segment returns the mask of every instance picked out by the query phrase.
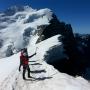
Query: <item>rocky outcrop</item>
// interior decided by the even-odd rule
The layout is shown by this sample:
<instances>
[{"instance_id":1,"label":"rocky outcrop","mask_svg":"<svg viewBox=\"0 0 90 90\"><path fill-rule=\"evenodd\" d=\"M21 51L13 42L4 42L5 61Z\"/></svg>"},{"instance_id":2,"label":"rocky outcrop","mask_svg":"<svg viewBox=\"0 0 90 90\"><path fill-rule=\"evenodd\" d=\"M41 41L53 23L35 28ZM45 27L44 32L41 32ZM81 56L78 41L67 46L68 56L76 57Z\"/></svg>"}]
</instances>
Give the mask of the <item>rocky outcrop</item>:
<instances>
[{"instance_id":1,"label":"rocky outcrop","mask_svg":"<svg viewBox=\"0 0 90 90\"><path fill-rule=\"evenodd\" d=\"M79 35L78 37L78 34L74 34L73 31L73 30L70 24L67 24L58 20L56 16L56 15L53 14L53 18L50 22L50 25L46 26L46 27L41 29L41 32L42 30L41 36L43 35L44 38L40 40L44 40L49 38L53 36L58 34L62 35L62 40L60 37L59 41L60 39L60 43L62 41L64 49L65 49L64 53L68 56L67 58L63 58L62 60L60 59L56 60L52 60L55 62L49 62L47 63L51 64L60 71L66 73L67 73L74 76L77 75L81 75L81 76L85 74L86 72L86 70L89 66L90 68L90 59L89 55L90 49L90 36L88 35ZM52 50L53 52L53 49Z\"/></svg>"}]
</instances>

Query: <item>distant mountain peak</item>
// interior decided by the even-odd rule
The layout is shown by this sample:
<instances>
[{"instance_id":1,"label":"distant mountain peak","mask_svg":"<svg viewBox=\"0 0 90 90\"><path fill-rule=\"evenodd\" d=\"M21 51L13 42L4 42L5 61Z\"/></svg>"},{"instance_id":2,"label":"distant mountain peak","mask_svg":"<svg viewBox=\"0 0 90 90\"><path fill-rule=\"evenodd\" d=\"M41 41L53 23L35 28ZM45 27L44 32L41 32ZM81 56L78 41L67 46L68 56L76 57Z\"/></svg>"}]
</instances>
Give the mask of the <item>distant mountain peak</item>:
<instances>
[{"instance_id":1,"label":"distant mountain peak","mask_svg":"<svg viewBox=\"0 0 90 90\"><path fill-rule=\"evenodd\" d=\"M35 34L37 38L38 29L37 28L38 26L42 26L45 25L45 26L50 24L50 20L53 19L52 14L53 14L50 9L47 8L38 10L34 9L33 9L29 6L13 6L9 8L4 11L5 12L0 13L0 57L4 57L12 55L12 54L15 50L15 54L17 52L29 44L30 41L31 43L31 39L34 38Z\"/></svg>"},{"instance_id":2,"label":"distant mountain peak","mask_svg":"<svg viewBox=\"0 0 90 90\"><path fill-rule=\"evenodd\" d=\"M7 9L4 11L5 15L6 15L10 16L16 13L17 12L21 12L27 10L33 10L30 6L26 5L28 6L18 6L14 5L16 6L12 6Z\"/></svg>"}]
</instances>

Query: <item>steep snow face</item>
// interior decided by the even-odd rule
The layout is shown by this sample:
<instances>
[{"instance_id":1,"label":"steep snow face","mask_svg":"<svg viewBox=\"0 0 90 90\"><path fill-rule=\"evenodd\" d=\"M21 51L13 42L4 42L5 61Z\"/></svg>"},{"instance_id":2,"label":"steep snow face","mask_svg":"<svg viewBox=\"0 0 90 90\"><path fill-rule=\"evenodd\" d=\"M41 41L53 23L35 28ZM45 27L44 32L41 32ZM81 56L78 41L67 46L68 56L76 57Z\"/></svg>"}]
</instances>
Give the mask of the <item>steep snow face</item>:
<instances>
[{"instance_id":1,"label":"steep snow face","mask_svg":"<svg viewBox=\"0 0 90 90\"><path fill-rule=\"evenodd\" d=\"M61 42L58 41L58 37L60 37L60 35L57 35L44 41L34 46L28 46L28 51L29 55L33 54L36 50L37 54L34 57L30 58L30 64L31 76L34 78L29 79L29 77L28 79L26 74L26 76L27 80L25 82L22 78L22 69L21 67L21 72L18 71L19 59L19 57L20 53L16 54L13 55L13 56L6 58L0 59L0 90L89 90L90 88L90 83L82 78L83 77L77 77L75 78L63 73L58 72L53 66L49 65L44 61L43 62L44 56L50 49L51 48L56 45L62 45ZM35 46L38 47L37 52ZM35 40L34 38L33 41Z\"/></svg>"},{"instance_id":2,"label":"steep snow face","mask_svg":"<svg viewBox=\"0 0 90 90\"><path fill-rule=\"evenodd\" d=\"M28 46L28 50L29 54L32 54L33 51L32 50L36 48L36 50L38 53L37 52L38 58L42 59L40 60L44 59L43 60L52 62L54 60L66 58L67 56L68 55L64 54L64 50L62 42L59 41L59 38L63 36L60 35L56 35L52 37L43 41L36 45L35 43L36 39L37 38L32 38L34 39L30 41L33 43ZM50 51L54 49L54 52ZM47 55L47 59L46 57ZM57 48L58 47L60 48Z\"/></svg>"},{"instance_id":3,"label":"steep snow face","mask_svg":"<svg viewBox=\"0 0 90 90\"><path fill-rule=\"evenodd\" d=\"M37 33L37 27L41 25L48 25L50 20L52 19L52 14L51 10L46 8L47 9L35 10L30 7L26 6L25 7L21 8L23 7L20 8L16 7L12 7L5 12L0 14L0 57L4 57L9 56L14 53L18 51L22 48L28 45L30 41L30 40L34 35L34 37L38 35L36 35Z\"/></svg>"}]
</instances>

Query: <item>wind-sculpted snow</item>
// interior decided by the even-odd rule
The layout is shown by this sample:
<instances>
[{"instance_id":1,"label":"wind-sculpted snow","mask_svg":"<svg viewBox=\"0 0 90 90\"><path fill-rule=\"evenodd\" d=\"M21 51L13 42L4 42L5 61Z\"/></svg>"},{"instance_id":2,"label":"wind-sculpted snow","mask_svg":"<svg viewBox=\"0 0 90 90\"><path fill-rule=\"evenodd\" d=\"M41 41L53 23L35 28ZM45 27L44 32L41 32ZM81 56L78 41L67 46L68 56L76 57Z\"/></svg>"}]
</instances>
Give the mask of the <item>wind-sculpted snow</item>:
<instances>
[{"instance_id":1,"label":"wind-sculpted snow","mask_svg":"<svg viewBox=\"0 0 90 90\"><path fill-rule=\"evenodd\" d=\"M23 7L19 7L13 6L15 7L12 7L8 9L3 13L0 14L0 58L9 56L19 51L21 49L25 47L29 44L30 40L33 35L35 36L38 33L36 33L37 31L37 27L41 25L48 25L50 20L52 19L52 13L50 9L44 9L38 10L32 9L32 8L27 6ZM11 47L9 48L11 52L12 50L12 53L10 54L8 51L7 53L8 47ZM4 42L1 42L2 41Z\"/></svg>"},{"instance_id":2,"label":"wind-sculpted snow","mask_svg":"<svg viewBox=\"0 0 90 90\"><path fill-rule=\"evenodd\" d=\"M22 69L21 67L21 72L18 71L19 61L19 57L20 53L19 53L7 58L0 59L0 90L89 90L90 88L90 83L82 78L83 77L77 77L75 78L63 73L61 73L54 68L53 66L49 65L43 60L44 58L44 56L50 49L51 48L56 45L60 45L62 44L58 41L58 37L60 37L60 35L57 35L44 41L35 45L36 46L32 46L32 43L29 47L28 45L28 51L29 55L30 55L36 52L37 54L33 57L28 60L30 60L29 64L32 78L28 79L26 74L26 81L22 79ZM37 49L36 51L36 47L38 47ZM35 38L34 39L35 41ZM34 45L34 42L33 43ZM48 43L49 42L51 43Z\"/></svg>"}]
</instances>

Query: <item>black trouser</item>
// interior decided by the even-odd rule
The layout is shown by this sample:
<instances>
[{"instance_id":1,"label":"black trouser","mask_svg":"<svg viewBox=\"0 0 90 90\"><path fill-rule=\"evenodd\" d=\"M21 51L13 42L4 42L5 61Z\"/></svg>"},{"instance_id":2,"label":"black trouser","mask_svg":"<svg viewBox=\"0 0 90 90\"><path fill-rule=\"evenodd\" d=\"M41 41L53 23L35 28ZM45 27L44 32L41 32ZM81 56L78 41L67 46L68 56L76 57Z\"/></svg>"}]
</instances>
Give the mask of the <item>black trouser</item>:
<instances>
[{"instance_id":1,"label":"black trouser","mask_svg":"<svg viewBox=\"0 0 90 90\"><path fill-rule=\"evenodd\" d=\"M30 70L29 65L23 65L23 77L25 80L25 75L27 69L28 72L28 77L30 77Z\"/></svg>"}]
</instances>

